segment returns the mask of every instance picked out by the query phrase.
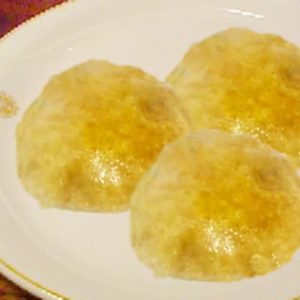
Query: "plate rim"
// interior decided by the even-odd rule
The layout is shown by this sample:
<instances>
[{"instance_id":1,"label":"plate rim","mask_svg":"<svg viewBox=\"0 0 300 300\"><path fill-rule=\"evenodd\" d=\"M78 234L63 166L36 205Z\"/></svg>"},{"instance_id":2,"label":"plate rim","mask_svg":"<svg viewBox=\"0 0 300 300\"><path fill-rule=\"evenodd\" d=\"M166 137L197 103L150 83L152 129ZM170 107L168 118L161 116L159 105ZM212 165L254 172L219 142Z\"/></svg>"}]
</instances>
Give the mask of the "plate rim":
<instances>
[{"instance_id":1,"label":"plate rim","mask_svg":"<svg viewBox=\"0 0 300 300\"><path fill-rule=\"evenodd\" d=\"M24 289L30 293L35 296L42 297L48 296L48 298L51 297L51 299L56 300L67 300L71 299L49 288L44 286L36 281L32 279L23 273L20 272L10 264L1 258L0 259L0 271L3 276L17 285L21 288Z\"/></svg>"},{"instance_id":2,"label":"plate rim","mask_svg":"<svg viewBox=\"0 0 300 300\"><path fill-rule=\"evenodd\" d=\"M9 280L15 284L19 287L25 290L35 296L39 297L43 297L47 296L54 300L69 300L70 298L47 287L34 280L28 276L23 273L19 271L12 265L0 257L0 273ZM55 11L77 0L64 0L64 2L59 3L41 12L36 15L31 17L20 24L13 28L3 35L0 39L0 45L4 43L8 40L14 37L16 34L30 23L39 19L50 12Z\"/></svg>"},{"instance_id":3,"label":"plate rim","mask_svg":"<svg viewBox=\"0 0 300 300\"><path fill-rule=\"evenodd\" d=\"M0 38L0 45L3 44L7 40L13 38L14 35L20 31L23 27L28 25L30 23L38 19L46 14L73 2L75 2L78 0L63 0L63 2L55 4L52 6L27 19L18 25L17 25L8 31L1 37Z\"/></svg>"}]
</instances>

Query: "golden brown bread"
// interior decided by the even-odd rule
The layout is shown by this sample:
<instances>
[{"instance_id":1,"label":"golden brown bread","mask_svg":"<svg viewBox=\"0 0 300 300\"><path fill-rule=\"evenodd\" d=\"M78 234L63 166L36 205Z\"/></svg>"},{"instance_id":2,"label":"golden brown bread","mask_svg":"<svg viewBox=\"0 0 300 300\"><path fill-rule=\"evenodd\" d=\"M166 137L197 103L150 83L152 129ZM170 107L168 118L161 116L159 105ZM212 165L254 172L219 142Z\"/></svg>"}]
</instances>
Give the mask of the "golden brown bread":
<instances>
[{"instance_id":1,"label":"golden brown bread","mask_svg":"<svg viewBox=\"0 0 300 300\"><path fill-rule=\"evenodd\" d=\"M131 206L131 238L138 257L159 276L170 276L189 279L216 281L231 281L263 274L276 269L289 261L300 245L300 180L293 165L281 154L248 135L234 135L214 130L205 130L187 136L166 147L151 168L142 179L133 195Z\"/></svg>"},{"instance_id":2,"label":"golden brown bread","mask_svg":"<svg viewBox=\"0 0 300 300\"><path fill-rule=\"evenodd\" d=\"M177 99L173 92L162 83L137 68L113 65L107 62L94 60L74 67L52 78L37 99L26 112L17 130L17 160L19 176L26 190L38 199L42 206L52 206L75 210L98 211L120 211L128 208L130 196L137 182L159 153L165 144L175 139L188 129L188 125L180 110Z\"/></svg>"},{"instance_id":3,"label":"golden brown bread","mask_svg":"<svg viewBox=\"0 0 300 300\"><path fill-rule=\"evenodd\" d=\"M203 41L192 46L178 66L170 75L167 81L176 91L182 100L182 104L189 113L195 129L216 128L236 133L241 132L250 133L274 148L293 157L300 167L300 50L294 45L275 35L267 34L260 34L244 29L237 29L233 28L216 34Z\"/></svg>"}]
</instances>

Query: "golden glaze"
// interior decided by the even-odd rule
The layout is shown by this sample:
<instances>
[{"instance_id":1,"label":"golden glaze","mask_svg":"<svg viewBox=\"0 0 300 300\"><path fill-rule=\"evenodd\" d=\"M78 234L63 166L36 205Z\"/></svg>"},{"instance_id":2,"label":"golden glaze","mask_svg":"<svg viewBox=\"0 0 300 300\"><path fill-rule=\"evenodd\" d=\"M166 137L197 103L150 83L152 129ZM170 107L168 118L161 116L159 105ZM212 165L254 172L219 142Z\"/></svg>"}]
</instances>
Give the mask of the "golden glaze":
<instances>
[{"instance_id":1,"label":"golden glaze","mask_svg":"<svg viewBox=\"0 0 300 300\"><path fill-rule=\"evenodd\" d=\"M181 113L176 98L171 90L151 76L136 68L118 66L102 61L89 61L73 68L51 79L38 98L27 111L17 131L18 172L24 187L41 202L42 206L55 206L68 209L94 211L120 211L128 208L130 196L138 180L156 157L165 144L175 139L189 128Z\"/></svg>"},{"instance_id":2,"label":"golden glaze","mask_svg":"<svg viewBox=\"0 0 300 300\"><path fill-rule=\"evenodd\" d=\"M166 81L179 93L183 104L189 112L196 129L209 128L216 128L232 132L245 132L253 135L274 148L295 158L296 162L300 167L300 51L297 47L277 36L269 34L259 34L243 29L231 29L215 35L193 46L176 69L170 75Z\"/></svg>"},{"instance_id":3,"label":"golden glaze","mask_svg":"<svg viewBox=\"0 0 300 300\"><path fill-rule=\"evenodd\" d=\"M166 147L156 162L139 183L131 201L131 233L132 243L139 258L159 276L171 276L188 279L216 281L231 281L263 274L276 269L289 261L300 244L300 180L293 165L282 155L248 135L232 135L216 130L205 130L198 133L191 134Z\"/></svg>"}]
</instances>

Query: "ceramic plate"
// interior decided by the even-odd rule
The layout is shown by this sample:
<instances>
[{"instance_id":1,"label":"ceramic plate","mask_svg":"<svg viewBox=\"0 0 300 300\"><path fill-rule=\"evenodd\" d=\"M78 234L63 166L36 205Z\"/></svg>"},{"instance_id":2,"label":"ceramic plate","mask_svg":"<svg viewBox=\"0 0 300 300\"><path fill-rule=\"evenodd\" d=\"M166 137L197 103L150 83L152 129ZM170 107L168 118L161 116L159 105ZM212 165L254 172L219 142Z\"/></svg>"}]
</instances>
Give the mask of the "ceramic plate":
<instances>
[{"instance_id":1,"label":"ceramic plate","mask_svg":"<svg viewBox=\"0 0 300 300\"><path fill-rule=\"evenodd\" d=\"M53 209L41 209L35 200L22 189L16 173L15 146L15 129L26 108L35 99L50 76L76 64L91 58L107 59L120 64L130 64L138 66L162 79L171 71L191 44L219 31L233 26L246 27L259 31L279 34L300 46L300 2L291 0L274 1L268 0L232 0L228 1L178 0L77 0L57 7L23 25L0 41L0 90L4 90L15 98L20 108L19 115L14 119L0 119L0 271L33 293L45 299L112 300L226 300L290 300L300 294L300 253L292 261L279 270L262 277L231 283L192 282L172 279L158 279L136 258L129 241L128 213L114 214L78 213Z\"/></svg>"}]
</instances>

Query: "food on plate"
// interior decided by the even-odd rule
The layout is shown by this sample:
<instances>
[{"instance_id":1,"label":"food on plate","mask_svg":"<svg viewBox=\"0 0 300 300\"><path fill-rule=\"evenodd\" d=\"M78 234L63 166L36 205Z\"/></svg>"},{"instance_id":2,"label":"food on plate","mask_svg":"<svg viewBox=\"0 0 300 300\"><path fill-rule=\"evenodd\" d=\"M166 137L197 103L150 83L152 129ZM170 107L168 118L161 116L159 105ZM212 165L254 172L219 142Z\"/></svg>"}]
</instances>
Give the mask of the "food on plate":
<instances>
[{"instance_id":1,"label":"food on plate","mask_svg":"<svg viewBox=\"0 0 300 300\"><path fill-rule=\"evenodd\" d=\"M231 132L241 132L250 133L274 148L293 157L296 164L300 167L300 51L297 47L278 36L270 34L260 34L244 29L233 28L216 34L192 46L180 63L166 80L176 91L181 98L183 105L189 113L195 129L216 128Z\"/></svg>"},{"instance_id":2,"label":"food on plate","mask_svg":"<svg viewBox=\"0 0 300 300\"><path fill-rule=\"evenodd\" d=\"M38 199L43 207L56 207L74 210L91 211L121 211L128 208L130 196L137 182L166 144L180 136L190 128L182 113L175 95L167 86L141 70L130 66L119 66L103 61L92 60L74 67L52 78L34 103L29 107L17 129L17 164L19 176L26 190Z\"/></svg>"},{"instance_id":3,"label":"food on plate","mask_svg":"<svg viewBox=\"0 0 300 300\"><path fill-rule=\"evenodd\" d=\"M131 235L132 243L139 258L159 276L170 276L187 279L215 281L232 281L264 274L276 269L289 261L300 245L300 181L295 167L286 156L247 134L235 135L216 130L204 130L197 133L191 133L166 147L138 185L131 202Z\"/></svg>"},{"instance_id":4,"label":"food on plate","mask_svg":"<svg viewBox=\"0 0 300 300\"><path fill-rule=\"evenodd\" d=\"M8 118L12 117L16 115L18 111L18 107L16 103L12 97L6 93L2 91L0 91L0 117L7 118Z\"/></svg>"}]
</instances>

